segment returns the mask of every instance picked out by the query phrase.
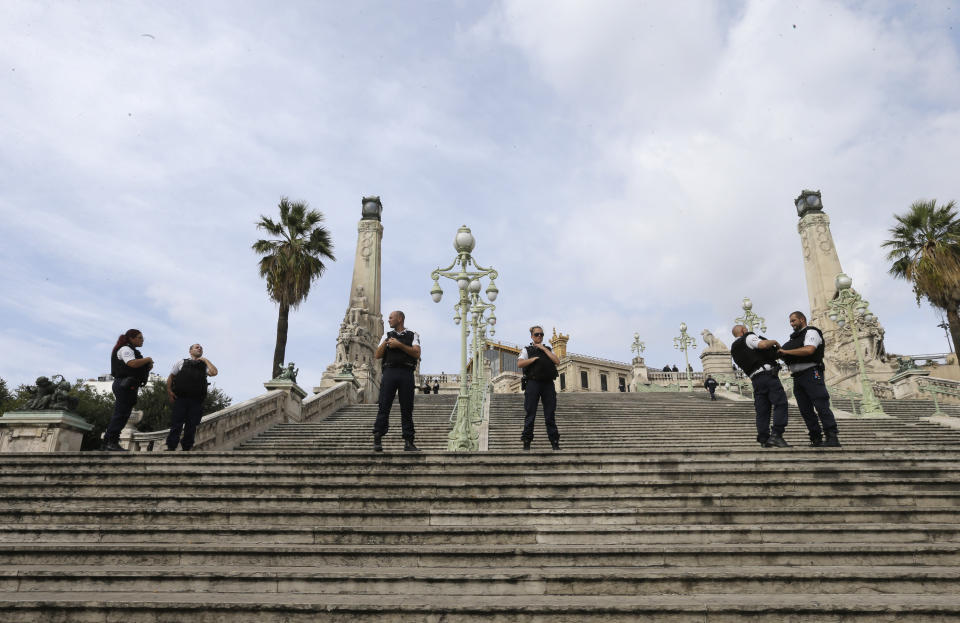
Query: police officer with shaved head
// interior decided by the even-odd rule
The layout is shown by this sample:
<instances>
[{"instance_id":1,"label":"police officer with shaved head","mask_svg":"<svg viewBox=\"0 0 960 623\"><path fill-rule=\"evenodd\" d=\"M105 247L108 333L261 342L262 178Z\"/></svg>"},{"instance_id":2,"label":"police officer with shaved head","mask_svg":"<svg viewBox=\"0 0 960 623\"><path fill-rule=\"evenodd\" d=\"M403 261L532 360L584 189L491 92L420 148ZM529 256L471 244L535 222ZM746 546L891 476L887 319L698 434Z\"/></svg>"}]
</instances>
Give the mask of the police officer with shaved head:
<instances>
[{"instance_id":1,"label":"police officer with shaved head","mask_svg":"<svg viewBox=\"0 0 960 623\"><path fill-rule=\"evenodd\" d=\"M382 437L388 432L390 411L395 396L399 396L402 433L405 451L420 451L414 444L415 431L413 420L413 407L416 388L414 376L414 372L421 355L419 335L404 326L405 316L402 311L394 311L389 314L388 323L391 329L386 335L374 354L375 359L383 359L378 413L373 430L375 452L383 452Z\"/></svg>"},{"instance_id":2,"label":"police officer with shaved head","mask_svg":"<svg viewBox=\"0 0 960 623\"><path fill-rule=\"evenodd\" d=\"M790 446L783 438L788 419L786 394L778 376L779 366L777 362L779 343L754 334L743 325L735 325L732 332L735 339L731 346L731 355L735 363L751 380L753 387L757 432L757 440L764 448ZM771 408L773 412L773 422L771 428Z\"/></svg>"}]
</instances>

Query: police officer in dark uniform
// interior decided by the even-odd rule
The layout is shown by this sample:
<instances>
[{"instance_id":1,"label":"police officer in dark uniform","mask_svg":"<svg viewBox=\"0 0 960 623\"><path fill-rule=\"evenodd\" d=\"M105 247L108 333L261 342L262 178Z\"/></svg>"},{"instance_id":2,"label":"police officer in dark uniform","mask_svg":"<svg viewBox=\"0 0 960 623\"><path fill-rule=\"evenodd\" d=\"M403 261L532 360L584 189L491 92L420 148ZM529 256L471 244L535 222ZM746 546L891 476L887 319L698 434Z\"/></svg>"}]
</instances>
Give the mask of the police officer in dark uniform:
<instances>
[{"instance_id":1,"label":"police officer in dark uniform","mask_svg":"<svg viewBox=\"0 0 960 623\"><path fill-rule=\"evenodd\" d=\"M718 383L712 376L708 375L708 378L704 381L704 386L709 392L712 401L716 400L715 392L718 385Z\"/></svg>"},{"instance_id":2,"label":"police officer in dark uniform","mask_svg":"<svg viewBox=\"0 0 960 623\"><path fill-rule=\"evenodd\" d=\"M153 359L142 355L138 348L144 344L144 338L142 332L136 329L130 329L120 336L112 350L110 358L111 374L114 378L112 389L115 396L114 411L103 437L102 450L113 451L125 451L119 444L119 437L137 401L139 388L147 383L149 373L153 366Z\"/></svg>"},{"instance_id":3,"label":"police officer in dark uniform","mask_svg":"<svg viewBox=\"0 0 960 623\"><path fill-rule=\"evenodd\" d=\"M750 379L753 386L757 431L757 441L764 447L790 447L783 437L788 420L786 394L777 374L779 369L777 361L778 343L748 331L744 325L735 325L732 332L735 339L731 346L731 355L735 363ZM771 407L773 411L773 424L771 429L770 423Z\"/></svg>"},{"instance_id":4,"label":"police officer in dark uniform","mask_svg":"<svg viewBox=\"0 0 960 623\"><path fill-rule=\"evenodd\" d=\"M553 450L559 450L559 432L555 422L556 394L554 380L558 375L557 366L560 362L549 346L543 344L544 330L539 326L532 326L530 330L533 342L520 351L517 365L523 372L526 382L524 404L526 415L522 434L523 450L528 451L531 447L535 417L538 403L542 401L547 434Z\"/></svg>"},{"instance_id":5,"label":"police officer in dark uniform","mask_svg":"<svg viewBox=\"0 0 960 623\"><path fill-rule=\"evenodd\" d=\"M794 381L794 393L799 411L808 429L811 447L840 447L836 419L830 408L830 397L825 384L823 363L825 343L821 330L807 324L805 315L798 310L790 314L789 321L793 331L789 340L781 347L780 356L788 366ZM827 441L822 438L825 432Z\"/></svg>"},{"instance_id":6,"label":"police officer in dark uniform","mask_svg":"<svg viewBox=\"0 0 960 623\"><path fill-rule=\"evenodd\" d=\"M381 437L387 433L389 426L389 415L395 395L399 395L402 431L405 451L420 451L414 444L415 432L413 420L413 406L416 389L414 374L421 352L419 337L416 333L404 327L405 314L399 310L389 313L388 322L391 329L376 350L374 357L383 360L383 370L379 398L379 408L373 431L375 452L383 452Z\"/></svg>"}]
</instances>

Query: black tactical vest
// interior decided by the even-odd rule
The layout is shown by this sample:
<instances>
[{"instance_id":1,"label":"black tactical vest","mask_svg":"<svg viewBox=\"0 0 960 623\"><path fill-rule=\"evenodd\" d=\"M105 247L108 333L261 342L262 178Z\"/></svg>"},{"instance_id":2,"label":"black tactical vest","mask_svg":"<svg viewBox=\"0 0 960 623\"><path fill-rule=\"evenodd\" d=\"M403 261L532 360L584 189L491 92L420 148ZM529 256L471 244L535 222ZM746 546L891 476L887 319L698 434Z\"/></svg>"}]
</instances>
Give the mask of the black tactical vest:
<instances>
[{"instance_id":1,"label":"black tactical vest","mask_svg":"<svg viewBox=\"0 0 960 623\"><path fill-rule=\"evenodd\" d=\"M147 365L136 368L130 366L125 362L118 358L117 354L115 351L111 357L111 375L116 379L121 379L127 377L133 377L141 384L145 384L149 374L152 365ZM139 350L132 347L136 359L144 358Z\"/></svg>"},{"instance_id":2,"label":"black tactical vest","mask_svg":"<svg viewBox=\"0 0 960 623\"><path fill-rule=\"evenodd\" d=\"M825 341L821 330L813 326L809 325L790 335L790 340L783 344L781 348L791 350L804 347L805 335L808 330L814 330L819 334L821 341L813 354L805 356L801 356L781 354L783 361L788 364L813 363L822 366L825 349Z\"/></svg>"},{"instance_id":3,"label":"black tactical vest","mask_svg":"<svg viewBox=\"0 0 960 623\"><path fill-rule=\"evenodd\" d=\"M526 378L541 381L551 381L557 378L558 374L556 366L546 353L531 343L526 348L528 358L535 358L538 360L523 368L523 374ZM543 344L542 347L552 350L549 346Z\"/></svg>"},{"instance_id":4,"label":"black tactical vest","mask_svg":"<svg viewBox=\"0 0 960 623\"><path fill-rule=\"evenodd\" d=\"M382 368L404 368L415 369L418 361L416 357L411 356L399 348L387 348L383 358ZM395 338L405 345L411 347L414 343L415 335L412 330L406 329L403 334L398 334L396 331L392 330L387 333L387 338Z\"/></svg>"},{"instance_id":5,"label":"black tactical vest","mask_svg":"<svg viewBox=\"0 0 960 623\"><path fill-rule=\"evenodd\" d=\"M737 366L741 369L749 376L758 370L766 364L776 365L777 353L772 349L751 349L747 346L746 341L747 336L754 335L751 331L733 341L730 352L733 359ZM757 336L762 340L767 339L762 336Z\"/></svg>"},{"instance_id":6,"label":"black tactical vest","mask_svg":"<svg viewBox=\"0 0 960 623\"><path fill-rule=\"evenodd\" d=\"M192 359L184 359L180 371L174 376L173 383L173 388L174 392L178 397L182 396L188 398L201 399L205 397L207 393L207 367L205 363L201 361Z\"/></svg>"}]
</instances>

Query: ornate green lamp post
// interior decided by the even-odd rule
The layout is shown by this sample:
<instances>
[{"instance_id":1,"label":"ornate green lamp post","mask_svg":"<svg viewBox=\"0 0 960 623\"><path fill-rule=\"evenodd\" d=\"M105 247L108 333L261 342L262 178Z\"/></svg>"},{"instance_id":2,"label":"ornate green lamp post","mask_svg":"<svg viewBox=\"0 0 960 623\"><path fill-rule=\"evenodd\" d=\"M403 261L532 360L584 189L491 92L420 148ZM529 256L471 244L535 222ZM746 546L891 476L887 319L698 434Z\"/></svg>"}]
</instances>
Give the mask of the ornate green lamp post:
<instances>
[{"instance_id":1,"label":"ornate green lamp post","mask_svg":"<svg viewBox=\"0 0 960 623\"><path fill-rule=\"evenodd\" d=\"M858 322L871 322L874 317L868 308L868 302L859 295L852 287L852 279L844 273L836 275L835 282L837 292L834 298L828 302L829 313L828 317L842 329L849 325L856 352L862 391L862 414L868 414L885 415L881 405L873 391L872 385L867 377L862 349L859 341Z\"/></svg>"},{"instance_id":2,"label":"ornate green lamp post","mask_svg":"<svg viewBox=\"0 0 960 623\"><path fill-rule=\"evenodd\" d=\"M448 450L476 450L479 430L475 430L471 421L470 406L470 397L467 379L467 340L471 294L479 295L482 285L479 279L489 276L490 282L485 291L488 299L493 302L499 293L494 281L499 275L493 268L485 268L476 263L471 254L476 242L469 228L465 225L459 228L454 240L454 245L457 255L449 267L434 270L431 276L434 282L430 293L434 302L440 303L443 292L439 284L440 276L456 281L460 296L455 306L456 314L453 321L461 326L461 360L460 383L457 404L457 418L449 437Z\"/></svg>"},{"instance_id":3,"label":"ornate green lamp post","mask_svg":"<svg viewBox=\"0 0 960 623\"><path fill-rule=\"evenodd\" d=\"M742 305L744 312L743 316L734 319L736 323L746 326L749 332L753 332L757 329L764 333L767 331L764 318L758 315L752 311L752 302L748 297L744 297Z\"/></svg>"},{"instance_id":4,"label":"ornate green lamp post","mask_svg":"<svg viewBox=\"0 0 960 623\"><path fill-rule=\"evenodd\" d=\"M471 305L470 309L473 340L472 346L473 350L472 367L473 373L471 377L470 396L471 420L473 428L482 421L483 397L487 383L484 355L486 348L486 329L489 324L491 335L495 334L495 328L496 318L494 314L496 306L492 304L483 302L478 292L470 292ZM487 310L491 312L489 317L483 318Z\"/></svg>"},{"instance_id":5,"label":"ornate green lamp post","mask_svg":"<svg viewBox=\"0 0 960 623\"><path fill-rule=\"evenodd\" d=\"M640 341L640 337L639 333L634 333L634 340L631 346L631 351L636 353L637 358L641 358L642 354L645 350L645 342Z\"/></svg>"},{"instance_id":6,"label":"ornate green lamp post","mask_svg":"<svg viewBox=\"0 0 960 623\"><path fill-rule=\"evenodd\" d=\"M675 348L680 350L685 354L686 371L686 375L688 383L688 391L692 391L692 378L690 372L688 353L689 348L696 349L696 340L687 334L687 325L683 321L680 325L681 335L673 338Z\"/></svg>"}]
</instances>

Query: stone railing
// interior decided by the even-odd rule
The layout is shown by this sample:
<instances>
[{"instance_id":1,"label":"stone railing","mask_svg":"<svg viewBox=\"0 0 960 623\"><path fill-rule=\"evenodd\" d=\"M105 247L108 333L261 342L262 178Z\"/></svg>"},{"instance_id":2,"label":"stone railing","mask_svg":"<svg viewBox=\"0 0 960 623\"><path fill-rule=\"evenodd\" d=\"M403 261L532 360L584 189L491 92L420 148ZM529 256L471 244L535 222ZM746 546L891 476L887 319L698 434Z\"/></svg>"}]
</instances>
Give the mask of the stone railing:
<instances>
[{"instance_id":1,"label":"stone railing","mask_svg":"<svg viewBox=\"0 0 960 623\"><path fill-rule=\"evenodd\" d=\"M281 390L271 390L265 394L236 404L203 417L196 431L194 450L230 450L275 424L285 420L287 415L286 404L289 399L288 392ZM136 452L151 452L162 451L166 448L165 441L170 429L150 432L138 432L127 428L121 438L121 443L130 450Z\"/></svg>"},{"instance_id":2,"label":"stone railing","mask_svg":"<svg viewBox=\"0 0 960 623\"><path fill-rule=\"evenodd\" d=\"M302 402L300 421L304 422L321 421L342 408L358 403L357 387L352 383L342 382L307 398Z\"/></svg>"},{"instance_id":3,"label":"stone railing","mask_svg":"<svg viewBox=\"0 0 960 623\"><path fill-rule=\"evenodd\" d=\"M302 401L305 392L292 383L279 384L280 388L271 389L265 394L231 406L203 417L197 428L193 451L229 451L278 423L320 421L336 411L359 401L356 384L351 382L341 382ZM165 441L170 429L150 432L140 432L126 428L121 437L121 444L135 452L152 452L163 451L166 447Z\"/></svg>"},{"instance_id":4,"label":"stone railing","mask_svg":"<svg viewBox=\"0 0 960 623\"><path fill-rule=\"evenodd\" d=\"M687 374L684 372L668 372L649 369L647 373L649 380L654 381L658 381L685 382L687 379ZM704 381L706 377L703 372L690 372L691 379L695 381Z\"/></svg>"},{"instance_id":5,"label":"stone railing","mask_svg":"<svg viewBox=\"0 0 960 623\"><path fill-rule=\"evenodd\" d=\"M936 414L943 414L939 404L941 401L955 403L960 401L960 382L954 380L931 377L926 377L917 380L920 392L926 394L934 401Z\"/></svg>"}]
</instances>

